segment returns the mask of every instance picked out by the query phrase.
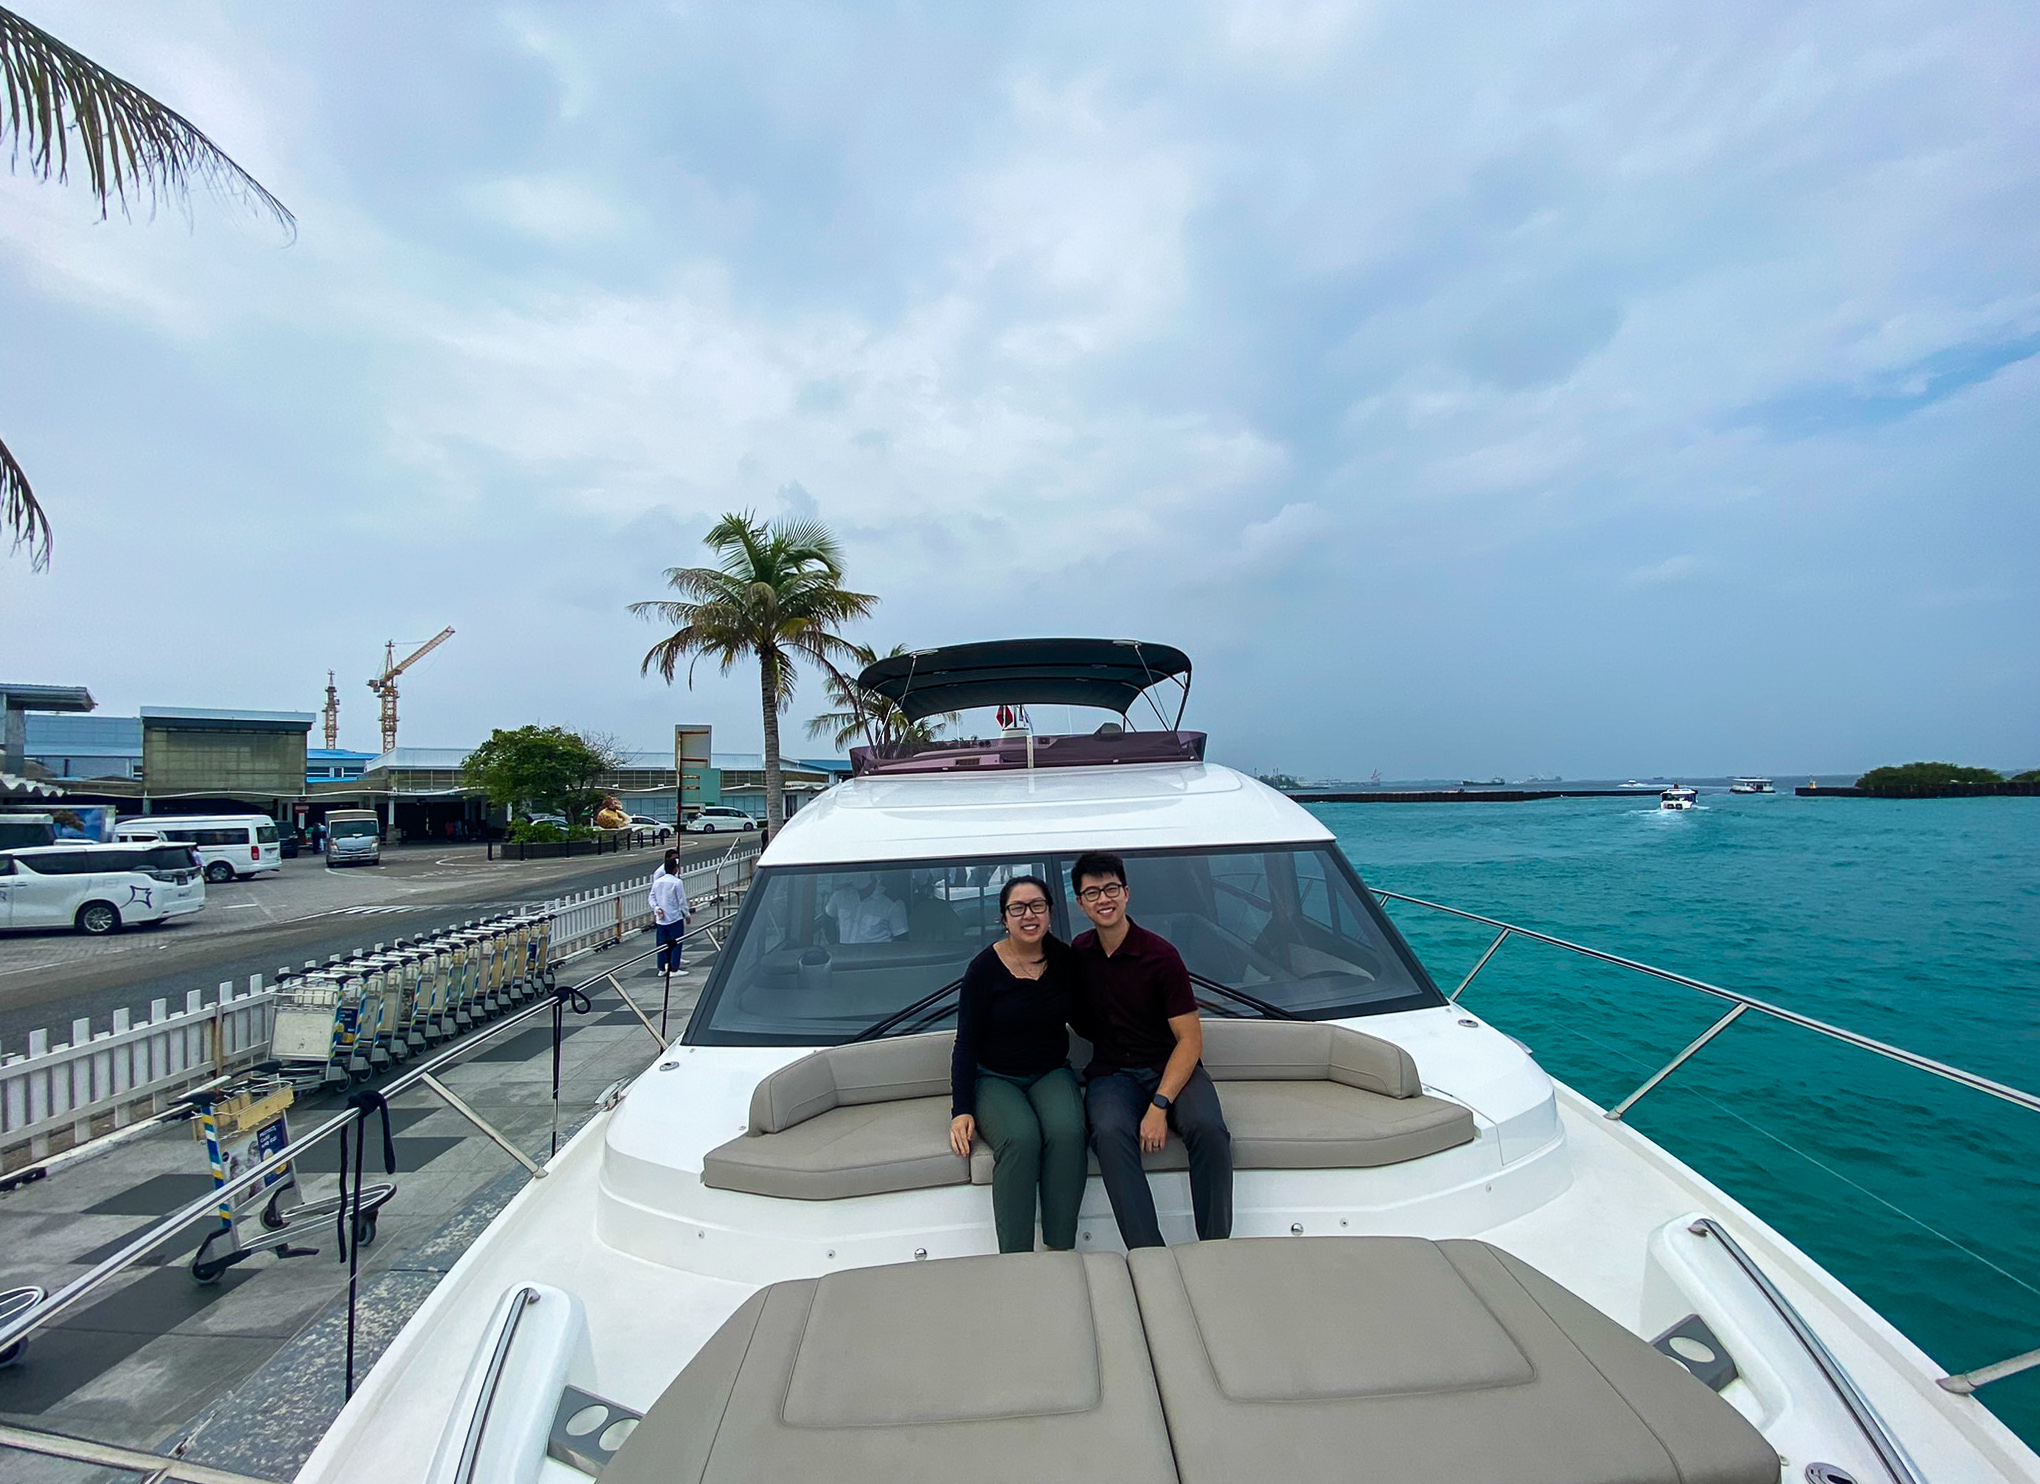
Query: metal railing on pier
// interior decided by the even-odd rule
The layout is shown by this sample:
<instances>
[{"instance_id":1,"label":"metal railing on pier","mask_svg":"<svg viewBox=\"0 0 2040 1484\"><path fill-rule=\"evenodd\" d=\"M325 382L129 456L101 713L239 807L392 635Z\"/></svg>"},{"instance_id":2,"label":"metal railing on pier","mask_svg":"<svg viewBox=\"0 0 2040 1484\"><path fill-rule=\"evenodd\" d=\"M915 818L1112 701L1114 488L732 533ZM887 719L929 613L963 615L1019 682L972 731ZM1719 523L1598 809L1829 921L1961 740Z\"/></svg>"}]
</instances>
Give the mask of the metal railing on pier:
<instances>
[{"instance_id":1,"label":"metal railing on pier","mask_svg":"<svg viewBox=\"0 0 2040 1484\"><path fill-rule=\"evenodd\" d=\"M351 1106L275 1153L253 1164L139 1232L85 1272L0 1321L0 1353L6 1352L104 1288L177 1234L210 1218L284 1166L303 1162L311 1149L366 1125L367 1109ZM585 1012L587 991L605 985L614 989L656 1043L648 1063L667 1040L617 979L620 973L655 956L654 948L555 991L478 1029L379 1086L373 1101L380 1104L416 1088L431 1092L510 1156L533 1180L547 1177L546 1165L519 1148L441 1081L439 1075L508 1033L547 1016L555 1017L554 1153L557 1149L559 1114L558 1050L561 1010L576 1003ZM19 1450L195 1484L269 1484L261 1480L179 1459L18 1425L0 1428L0 1450ZM687 931L718 944L737 914L759 852L754 840L746 850L744 842L684 875L703 875L707 888L699 895L689 886L699 908ZM612 892L603 892L577 904L592 914L585 951L614 945L649 921L649 909L605 915ZM645 896L642 882L616 889Z\"/></svg>"},{"instance_id":2,"label":"metal railing on pier","mask_svg":"<svg viewBox=\"0 0 2040 1484\"><path fill-rule=\"evenodd\" d=\"M67 1041L54 1041L48 1029L29 1034L26 1053L0 1058L0 1150L12 1154L1 1184L56 1153L64 1139L73 1148L161 1114L181 1095L265 1060L270 1053L279 981L293 973L285 968L273 980L254 974L244 986L224 981L209 1002L203 989L192 989L175 1012L167 999L155 999L144 1017L123 1008L112 1013L112 1030L93 1033L89 1019L74 1020ZM611 886L564 895L530 909L552 918L551 952L556 960L570 959L650 928L647 874ZM714 858L689 866L681 875L691 896L713 903L747 882L759 852L756 836L745 836Z\"/></svg>"}]
</instances>

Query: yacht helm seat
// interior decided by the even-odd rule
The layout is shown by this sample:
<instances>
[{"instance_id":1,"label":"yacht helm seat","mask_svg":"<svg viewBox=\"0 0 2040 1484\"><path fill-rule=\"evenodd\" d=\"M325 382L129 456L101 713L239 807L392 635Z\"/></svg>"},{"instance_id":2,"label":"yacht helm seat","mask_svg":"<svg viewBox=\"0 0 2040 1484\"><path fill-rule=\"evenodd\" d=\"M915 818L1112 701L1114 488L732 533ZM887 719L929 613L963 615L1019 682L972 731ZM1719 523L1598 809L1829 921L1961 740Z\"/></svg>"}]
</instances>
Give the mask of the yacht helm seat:
<instances>
[{"instance_id":1,"label":"yacht helm seat","mask_svg":"<svg viewBox=\"0 0 2040 1484\"><path fill-rule=\"evenodd\" d=\"M604 1484L711 1484L761 1478L827 1478L849 1484L1030 1481L1072 1474L1151 1484L1236 1484L1278 1478L1373 1477L1405 1484L1776 1484L1779 1456L1737 1411L1674 1362L1530 1266L1480 1241L1330 1237L1249 1239L1113 1254L1046 1253L960 1258L853 1270L775 1284L750 1297L665 1390L604 1471Z\"/></svg>"},{"instance_id":2,"label":"yacht helm seat","mask_svg":"<svg viewBox=\"0 0 2040 1484\"><path fill-rule=\"evenodd\" d=\"M748 1131L704 1156L704 1185L792 1199L834 1199L960 1183L990 1184L993 1165L991 1150L980 1142L967 1162L948 1150L949 1077L953 1032L828 1047L764 1077L752 1094ZM1232 1136L1235 1169L1356 1168L1400 1163L1474 1141L1478 1131L1468 1108L1424 1093L1415 1062L1404 1049L1378 1038L1323 1022L1224 1019L1206 1021L1203 1065L1215 1081ZM1150 1171L1186 1168L1186 1151L1173 1131L1162 1149L1143 1161ZM1073 1062L1088 1060L1088 1048L1073 1036Z\"/></svg>"}]
</instances>

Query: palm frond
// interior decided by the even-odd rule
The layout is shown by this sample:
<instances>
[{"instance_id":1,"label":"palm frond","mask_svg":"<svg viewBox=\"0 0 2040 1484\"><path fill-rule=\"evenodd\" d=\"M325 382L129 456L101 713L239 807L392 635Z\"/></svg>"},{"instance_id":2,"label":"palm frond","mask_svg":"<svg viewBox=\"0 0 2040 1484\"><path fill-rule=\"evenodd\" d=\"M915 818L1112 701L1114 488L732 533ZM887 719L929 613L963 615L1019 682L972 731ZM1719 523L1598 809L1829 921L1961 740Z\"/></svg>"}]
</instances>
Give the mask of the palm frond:
<instances>
[{"instance_id":1,"label":"palm frond","mask_svg":"<svg viewBox=\"0 0 2040 1484\"><path fill-rule=\"evenodd\" d=\"M47 566L51 550L52 538L48 520L36 499L24 471L4 444L0 442L0 528L12 534L14 550L27 548L33 570L40 571Z\"/></svg>"},{"instance_id":2,"label":"palm frond","mask_svg":"<svg viewBox=\"0 0 2040 1484\"><path fill-rule=\"evenodd\" d=\"M271 217L294 237L296 220L285 206L186 118L8 9L0 9L0 87L5 87L0 129L13 137L12 161L18 165L25 157L29 171L37 180L68 180L75 148L89 186L105 214L114 203L128 216L132 199L153 206L162 198L185 202L195 182Z\"/></svg>"}]
</instances>

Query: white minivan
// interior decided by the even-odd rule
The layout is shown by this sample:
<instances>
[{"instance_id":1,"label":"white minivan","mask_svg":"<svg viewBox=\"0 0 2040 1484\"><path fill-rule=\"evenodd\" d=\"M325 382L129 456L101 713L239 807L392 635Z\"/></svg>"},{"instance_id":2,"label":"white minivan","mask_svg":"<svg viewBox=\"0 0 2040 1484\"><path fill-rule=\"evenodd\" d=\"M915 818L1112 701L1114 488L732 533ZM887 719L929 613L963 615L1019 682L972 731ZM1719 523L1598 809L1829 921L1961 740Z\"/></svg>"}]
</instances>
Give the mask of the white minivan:
<instances>
[{"instance_id":1,"label":"white minivan","mask_svg":"<svg viewBox=\"0 0 2040 1484\"><path fill-rule=\"evenodd\" d=\"M104 936L127 926L154 925L201 910L205 904L203 869L194 846L159 842L122 845L77 844L22 848L0 852L0 929L21 930L71 927L87 935Z\"/></svg>"},{"instance_id":2,"label":"white minivan","mask_svg":"<svg viewBox=\"0 0 2040 1484\"><path fill-rule=\"evenodd\" d=\"M195 845L202 859L206 881L218 884L264 872L281 870L282 859L277 826L268 815L220 816L149 815L120 820L116 830L117 840L134 843L156 840Z\"/></svg>"}]
</instances>

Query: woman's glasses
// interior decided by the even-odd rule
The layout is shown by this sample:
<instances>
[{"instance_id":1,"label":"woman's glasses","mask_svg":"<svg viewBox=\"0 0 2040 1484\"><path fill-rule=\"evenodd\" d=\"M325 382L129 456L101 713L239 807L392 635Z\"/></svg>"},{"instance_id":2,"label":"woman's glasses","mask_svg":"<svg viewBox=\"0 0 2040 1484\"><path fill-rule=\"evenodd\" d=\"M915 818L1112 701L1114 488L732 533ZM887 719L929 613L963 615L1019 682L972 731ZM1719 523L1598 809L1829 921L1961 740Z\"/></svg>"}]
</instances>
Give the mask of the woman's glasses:
<instances>
[{"instance_id":1,"label":"woman's glasses","mask_svg":"<svg viewBox=\"0 0 2040 1484\"><path fill-rule=\"evenodd\" d=\"M1087 904L1094 903L1103 900L1118 900L1126 895L1126 886L1121 883L1113 882L1102 885L1085 888L1077 893L1079 900Z\"/></svg>"},{"instance_id":2,"label":"woman's glasses","mask_svg":"<svg viewBox=\"0 0 2040 1484\"><path fill-rule=\"evenodd\" d=\"M1006 917L1016 919L1026 917L1046 917L1050 911L1050 905L1045 899L1011 903L1003 910Z\"/></svg>"}]
</instances>

